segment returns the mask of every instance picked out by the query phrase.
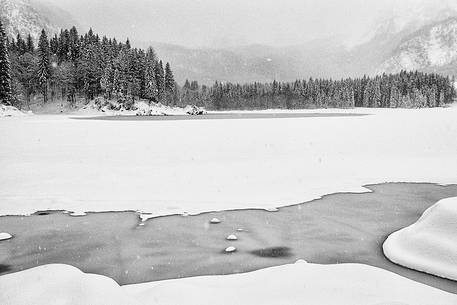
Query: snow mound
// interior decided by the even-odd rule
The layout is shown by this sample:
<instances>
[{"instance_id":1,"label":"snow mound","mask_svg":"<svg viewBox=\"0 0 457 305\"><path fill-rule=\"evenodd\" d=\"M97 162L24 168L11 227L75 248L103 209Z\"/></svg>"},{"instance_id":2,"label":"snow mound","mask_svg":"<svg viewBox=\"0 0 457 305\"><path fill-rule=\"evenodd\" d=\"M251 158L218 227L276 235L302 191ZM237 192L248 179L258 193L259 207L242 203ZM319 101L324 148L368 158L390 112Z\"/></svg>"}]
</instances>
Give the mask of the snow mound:
<instances>
[{"instance_id":1,"label":"snow mound","mask_svg":"<svg viewBox=\"0 0 457 305\"><path fill-rule=\"evenodd\" d=\"M25 113L16 108L16 107L0 104L0 117L16 117L25 116L31 113Z\"/></svg>"},{"instance_id":2,"label":"snow mound","mask_svg":"<svg viewBox=\"0 0 457 305\"><path fill-rule=\"evenodd\" d=\"M233 253L237 251L236 247L230 246L231 247L227 247L225 250L226 253Z\"/></svg>"},{"instance_id":3,"label":"snow mound","mask_svg":"<svg viewBox=\"0 0 457 305\"><path fill-rule=\"evenodd\" d=\"M384 270L369 266L356 264L338 265L315 265L304 262L266 269L249 273L224 276L211 276L172 280L140 284L121 287L111 279L101 276L85 274L73 267L65 265L48 265L0 277L0 305L54 305L61 304L84 305L127 305L159 304L163 305L174 304L199 305L203 304L222 305L236 304L241 305L261 304L266 305L286 304L291 305L306 304L321 305L328 304L351 305L395 304L410 305L453 305L457 303L457 296L410 280Z\"/></svg>"},{"instance_id":4,"label":"snow mound","mask_svg":"<svg viewBox=\"0 0 457 305\"><path fill-rule=\"evenodd\" d=\"M232 234L233 235L229 235L226 239L230 241L234 241L238 240L237 236Z\"/></svg>"},{"instance_id":5,"label":"snow mound","mask_svg":"<svg viewBox=\"0 0 457 305\"><path fill-rule=\"evenodd\" d=\"M12 238L12 235L8 233L0 233L0 241L7 240Z\"/></svg>"},{"instance_id":6,"label":"snow mound","mask_svg":"<svg viewBox=\"0 0 457 305\"><path fill-rule=\"evenodd\" d=\"M221 219L220 221L218 218L214 218L210 220L210 223L213 224L217 224L221 223Z\"/></svg>"},{"instance_id":7,"label":"snow mound","mask_svg":"<svg viewBox=\"0 0 457 305\"><path fill-rule=\"evenodd\" d=\"M120 288L118 284L113 280L103 276L84 274L76 268L65 265L47 265L4 277L0 278L0 303L4 305L26 305L30 304L41 305L53 305L64 304L81 305L86 304L99 305L110 304L114 305L119 304L131 304Z\"/></svg>"},{"instance_id":8,"label":"snow mound","mask_svg":"<svg viewBox=\"0 0 457 305\"><path fill-rule=\"evenodd\" d=\"M383 246L385 255L393 262L402 265L406 267L453 280L457 280L457 197L443 200L428 209L416 223L389 236Z\"/></svg>"}]
</instances>

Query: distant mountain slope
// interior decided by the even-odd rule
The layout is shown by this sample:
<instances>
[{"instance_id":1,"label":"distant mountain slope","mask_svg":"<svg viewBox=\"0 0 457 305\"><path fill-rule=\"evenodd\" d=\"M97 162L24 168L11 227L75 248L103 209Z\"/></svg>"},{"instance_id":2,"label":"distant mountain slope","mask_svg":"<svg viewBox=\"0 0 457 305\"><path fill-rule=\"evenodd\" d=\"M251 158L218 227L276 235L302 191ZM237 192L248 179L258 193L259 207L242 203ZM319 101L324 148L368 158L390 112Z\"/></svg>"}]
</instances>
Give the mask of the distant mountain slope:
<instances>
[{"instance_id":1,"label":"distant mountain slope","mask_svg":"<svg viewBox=\"0 0 457 305\"><path fill-rule=\"evenodd\" d=\"M41 30L44 29L49 33L56 33L62 28L68 28L74 25L78 26L78 23L72 18L70 14L54 6L41 2L26 0L0 0L0 17L5 24L7 34L10 36L16 36L18 33L24 36L30 33L34 39L38 39Z\"/></svg>"},{"instance_id":2,"label":"distant mountain slope","mask_svg":"<svg viewBox=\"0 0 457 305\"><path fill-rule=\"evenodd\" d=\"M224 49L214 49L208 48L192 49L179 46L159 43L136 43L142 47L153 46L161 58L171 63L175 70L175 75L179 83L183 83L187 79L197 80L202 83L211 84L215 81L244 82L267 82L275 80L290 81L300 78L319 77L341 77L345 75L344 67L339 64L344 58L346 52L342 46L330 41L314 41L305 45L278 48L261 45L253 45Z\"/></svg>"},{"instance_id":3,"label":"distant mountain slope","mask_svg":"<svg viewBox=\"0 0 457 305\"><path fill-rule=\"evenodd\" d=\"M449 74L453 74L457 72L457 17L453 17L425 27L405 38L393 52L390 57L383 62L377 72L397 72L401 70L415 70L434 71Z\"/></svg>"},{"instance_id":4,"label":"distant mountain slope","mask_svg":"<svg viewBox=\"0 0 457 305\"><path fill-rule=\"evenodd\" d=\"M162 59L173 64L176 80L182 85L186 79L196 80L204 84L211 84L216 81L231 82L268 82L273 80L288 81L304 78L331 78L335 79L387 72L397 72L402 69L444 73L450 75L457 75L457 0L443 0L437 4L436 0L422 0L414 5L407 6L406 13L394 12L386 15L385 19L368 31L364 40L348 49L344 44L329 39L309 42L286 47L273 47L261 45L252 45L223 49L201 48L188 48L180 46L160 43L135 43L135 46L144 47L152 45ZM77 24L70 14L52 5L46 4L45 0L0 0L0 16L6 25L7 33L12 36L31 33L37 39L42 28L51 33L58 32L60 28L68 28Z\"/></svg>"}]
</instances>

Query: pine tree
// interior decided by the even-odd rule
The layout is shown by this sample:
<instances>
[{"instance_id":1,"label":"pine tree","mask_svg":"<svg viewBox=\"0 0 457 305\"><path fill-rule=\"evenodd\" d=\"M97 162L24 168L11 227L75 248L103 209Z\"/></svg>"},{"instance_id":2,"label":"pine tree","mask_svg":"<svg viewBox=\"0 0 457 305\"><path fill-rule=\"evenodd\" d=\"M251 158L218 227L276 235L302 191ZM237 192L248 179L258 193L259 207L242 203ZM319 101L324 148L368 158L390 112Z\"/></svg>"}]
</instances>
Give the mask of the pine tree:
<instances>
[{"instance_id":1,"label":"pine tree","mask_svg":"<svg viewBox=\"0 0 457 305\"><path fill-rule=\"evenodd\" d=\"M38 49L38 78L41 89L42 94L44 103L46 103L48 99L48 83L51 76L50 57L50 49L49 42L47 38L46 31L42 30L39 40Z\"/></svg>"},{"instance_id":2,"label":"pine tree","mask_svg":"<svg viewBox=\"0 0 457 305\"><path fill-rule=\"evenodd\" d=\"M32 53L35 51L35 48L33 39L31 35L29 34L27 37L26 45L27 47L27 52Z\"/></svg>"},{"instance_id":3,"label":"pine tree","mask_svg":"<svg viewBox=\"0 0 457 305\"><path fill-rule=\"evenodd\" d=\"M57 36L57 34L55 34L50 41L50 53L53 55L57 55L59 50L59 40Z\"/></svg>"},{"instance_id":4,"label":"pine tree","mask_svg":"<svg viewBox=\"0 0 457 305\"><path fill-rule=\"evenodd\" d=\"M145 71L145 77L144 75L145 82L144 97L147 99L151 102L157 102L158 100L158 93L157 84L155 76L155 64L150 64L149 62L146 66Z\"/></svg>"},{"instance_id":5,"label":"pine tree","mask_svg":"<svg viewBox=\"0 0 457 305\"><path fill-rule=\"evenodd\" d=\"M70 60L74 63L76 63L79 57L79 45L80 43L78 33L76 27L72 27L69 32L69 56L68 56Z\"/></svg>"},{"instance_id":6,"label":"pine tree","mask_svg":"<svg viewBox=\"0 0 457 305\"><path fill-rule=\"evenodd\" d=\"M158 102L158 91L156 79L156 75L155 70L156 72L157 57L153 48L149 47L146 52L145 56L144 79L144 97L151 102Z\"/></svg>"},{"instance_id":7,"label":"pine tree","mask_svg":"<svg viewBox=\"0 0 457 305\"><path fill-rule=\"evenodd\" d=\"M167 62L165 69L165 93L166 97L167 105L172 104L174 104L174 99L175 83L174 76L169 63Z\"/></svg>"},{"instance_id":8,"label":"pine tree","mask_svg":"<svg viewBox=\"0 0 457 305\"><path fill-rule=\"evenodd\" d=\"M25 54L27 51L27 47L26 43L22 38L20 34L17 35L16 44L17 52L21 55Z\"/></svg>"},{"instance_id":9,"label":"pine tree","mask_svg":"<svg viewBox=\"0 0 457 305\"><path fill-rule=\"evenodd\" d=\"M10 105L13 100L12 94L11 81L11 71L10 64L6 42L7 38L1 20L0 21L0 103Z\"/></svg>"},{"instance_id":10,"label":"pine tree","mask_svg":"<svg viewBox=\"0 0 457 305\"><path fill-rule=\"evenodd\" d=\"M110 63L105 68L103 77L101 79L101 87L105 92L105 98L109 99L110 101L114 92L114 75L115 73L113 65Z\"/></svg>"},{"instance_id":11,"label":"pine tree","mask_svg":"<svg viewBox=\"0 0 457 305\"><path fill-rule=\"evenodd\" d=\"M158 95L157 93L159 103L163 103L165 98L165 82L163 65L162 61L159 61L156 65L155 71L155 75L157 87Z\"/></svg>"}]
</instances>

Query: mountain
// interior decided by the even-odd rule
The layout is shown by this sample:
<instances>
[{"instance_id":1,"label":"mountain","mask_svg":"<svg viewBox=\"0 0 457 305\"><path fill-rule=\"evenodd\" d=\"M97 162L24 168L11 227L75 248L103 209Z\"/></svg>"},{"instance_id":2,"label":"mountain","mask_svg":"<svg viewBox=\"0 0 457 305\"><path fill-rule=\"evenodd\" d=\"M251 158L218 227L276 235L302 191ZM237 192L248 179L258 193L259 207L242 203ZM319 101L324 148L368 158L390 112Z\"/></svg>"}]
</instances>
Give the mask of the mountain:
<instances>
[{"instance_id":1,"label":"mountain","mask_svg":"<svg viewBox=\"0 0 457 305\"><path fill-rule=\"evenodd\" d=\"M33 38L37 40L42 29L44 29L49 33L57 33L62 28L69 28L73 26L78 26L78 24L69 13L59 8L45 2L40 1L22 0L0 0L0 17L5 25L7 35L15 37L18 34L25 36L30 33Z\"/></svg>"},{"instance_id":2,"label":"mountain","mask_svg":"<svg viewBox=\"0 0 457 305\"><path fill-rule=\"evenodd\" d=\"M191 48L175 45L153 42L134 42L134 46L143 47L153 46L162 59L172 64L177 82L183 84L186 79L196 80L203 84L211 84L216 81L245 83L250 82L290 81L303 78L331 78L335 79L387 72L397 72L402 69L439 72L451 75L457 74L456 62L457 38L457 0L404 0L397 2L397 6L387 13L370 28L361 40L350 45L333 39L322 39L285 47L274 47L262 45L251 45L227 48ZM48 4L42 0L0 0L0 16L6 24L7 34L16 36L18 32L24 35L31 32L33 37L37 38L42 28L52 33L78 24L70 14L53 5Z\"/></svg>"},{"instance_id":3,"label":"mountain","mask_svg":"<svg viewBox=\"0 0 457 305\"><path fill-rule=\"evenodd\" d=\"M178 82L182 83L187 79L195 80L205 84L211 84L216 81L231 82L267 82L275 80L292 81L301 78L313 77L317 78L332 77L342 77L346 74L340 63L345 60L342 54L346 52L341 44L328 40L313 41L305 45L290 46L281 48L262 45L250 45L223 49L201 48L188 48L180 46L153 42L135 42L136 46L144 47L153 46L162 59L172 64Z\"/></svg>"},{"instance_id":4,"label":"mountain","mask_svg":"<svg viewBox=\"0 0 457 305\"><path fill-rule=\"evenodd\" d=\"M265 82L274 80L289 81L301 78L340 78L398 72L403 69L442 73L448 75L456 75L457 39L457 11L450 9L430 9L421 15L417 12L416 19L409 17L405 19L395 16L379 24L366 41L350 48L341 43L330 40L311 41L306 44L277 48L260 45L254 45L225 49L193 49L157 43L151 43L163 59L172 63L175 69L178 82L183 83L186 78L209 84L215 81L246 82Z\"/></svg>"},{"instance_id":5,"label":"mountain","mask_svg":"<svg viewBox=\"0 0 457 305\"><path fill-rule=\"evenodd\" d=\"M397 72L401 70L420 70L438 72L448 74L457 74L457 17L452 17L445 20L424 27L407 37L403 39L396 49L392 53L390 57L383 62L377 72Z\"/></svg>"}]
</instances>

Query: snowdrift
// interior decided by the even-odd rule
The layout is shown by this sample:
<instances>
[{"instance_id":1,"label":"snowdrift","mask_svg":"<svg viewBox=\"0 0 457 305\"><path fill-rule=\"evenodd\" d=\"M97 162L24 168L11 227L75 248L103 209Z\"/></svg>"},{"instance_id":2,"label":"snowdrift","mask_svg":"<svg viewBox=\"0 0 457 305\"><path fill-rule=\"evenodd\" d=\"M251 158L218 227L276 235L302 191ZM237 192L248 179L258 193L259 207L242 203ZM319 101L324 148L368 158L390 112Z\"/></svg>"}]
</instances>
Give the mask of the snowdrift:
<instances>
[{"instance_id":1,"label":"snowdrift","mask_svg":"<svg viewBox=\"0 0 457 305\"><path fill-rule=\"evenodd\" d=\"M402 265L406 267L453 280L457 280L457 197L443 200L427 210L419 220L414 224L389 236L383 246L385 255L393 262Z\"/></svg>"},{"instance_id":2,"label":"snowdrift","mask_svg":"<svg viewBox=\"0 0 457 305\"><path fill-rule=\"evenodd\" d=\"M16 108L16 107L0 104L0 117L12 117L25 116L32 113L25 113Z\"/></svg>"},{"instance_id":3,"label":"snowdrift","mask_svg":"<svg viewBox=\"0 0 457 305\"><path fill-rule=\"evenodd\" d=\"M457 303L457 296L401 277L395 274L374 267L353 264L341 265L316 265L299 262L295 264L271 268L249 273L236 275L199 277L141 284L121 287L111 279L102 276L85 274L73 267L65 265L48 265L21 272L0 277L0 303L4 305L46 305L61 304L84 305L121 305L176 304L199 305L203 304L222 305L282 304L295 305L309 304L318 305L322 304L355 305L386 304L419 305L453 305Z\"/></svg>"}]
</instances>

